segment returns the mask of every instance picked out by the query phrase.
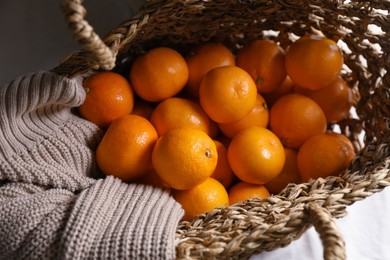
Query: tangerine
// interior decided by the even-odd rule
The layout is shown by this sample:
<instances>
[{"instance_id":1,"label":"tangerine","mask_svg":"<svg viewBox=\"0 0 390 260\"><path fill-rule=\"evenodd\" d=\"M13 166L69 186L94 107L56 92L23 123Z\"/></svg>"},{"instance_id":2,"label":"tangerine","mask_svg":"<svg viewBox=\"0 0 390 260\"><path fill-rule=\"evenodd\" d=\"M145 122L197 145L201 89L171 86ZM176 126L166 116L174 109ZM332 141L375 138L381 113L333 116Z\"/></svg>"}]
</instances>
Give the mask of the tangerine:
<instances>
[{"instance_id":1,"label":"tangerine","mask_svg":"<svg viewBox=\"0 0 390 260\"><path fill-rule=\"evenodd\" d=\"M180 203L185 212L185 214L182 220L189 221L193 219L198 215L205 213L217 207L223 207L229 205L229 200L227 192L223 185L216 180L212 178L207 178L204 182L190 189L186 190L172 190L172 194L176 201Z\"/></svg>"},{"instance_id":2,"label":"tangerine","mask_svg":"<svg viewBox=\"0 0 390 260\"><path fill-rule=\"evenodd\" d=\"M268 107L262 95L257 94L257 100L255 105L253 109L246 115L241 119L235 122L226 124L218 124L219 128L224 135L229 138L233 138L235 134L244 129L254 126L264 127L266 128L268 124L269 116L269 112Z\"/></svg>"},{"instance_id":3,"label":"tangerine","mask_svg":"<svg viewBox=\"0 0 390 260\"><path fill-rule=\"evenodd\" d=\"M227 157L227 149L225 145L221 142L217 140L214 140L216 147L218 155L218 159L216 167L214 171L210 177L211 177L217 180L226 188L227 188L231 185L234 180L235 177L233 172L229 164Z\"/></svg>"},{"instance_id":4,"label":"tangerine","mask_svg":"<svg viewBox=\"0 0 390 260\"><path fill-rule=\"evenodd\" d=\"M274 41L266 39L256 40L252 41L246 45L237 53L236 60L237 66L242 68L250 74L256 84L259 93L268 93L274 91L282 84L286 77L285 62L285 51Z\"/></svg>"},{"instance_id":5,"label":"tangerine","mask_svg":"<svg viewBox=\"0 0 390 260\"><path fill-rule=\"evenodd\" d=\"M86 94L85 101L77 108L81 116L97 125L102 129L106 129L112 121L124 115L131 113L134 105L134 94L129 82L120 74L112 72L97 72L84 80L83 84Z\"/></svg>"},{"instance_id":6,"label":"tangerine","mask_svg":"<svg viewBox=\"0 0 390 260\"><path fill-rule=\"evenodd\" d=\"M193 96L198 97L199 95L199 90L201 81L205 74L212 69L219 67L231 65L235 65L235 59L233 54L227 47L220 43L210 42L199 45L192 49L186 59L189 71L189 77L187 85L185 87L186 91Z\"/></svg>"},{"instance_id":7,"label":"tangerine","mask_svg":"<svg viewBox=\"0 0 390 260\"><path fill-rule=\"evenodd\" d=\"M340 72L344 61L342 52L335 42L325 37L314 35L310 35L302 37L293 43L286 52L285 63L287 73L295 84L308 89L314 90L322 88L335 79L336 79Z\"/></svg>"},{"instance_id":8,"label":"tangerine","mask_svg":"<svg viewBox=\"0 0 390 260\"><path fill-rule=\"evenodd\" d=\"M307 140L301 147L298 152L297 163L303 181L307 181L310 179L315 179L320 177L325 178L329 176L335 176L339 174L348 167L355 155L355 152L352 144L349 139L341 134L328 132L327 133L316 135Z\"/></svg>"},{"instance_id":9,"label":"tangerine","mask_svg":"<svg viewBox=\"0 0 390 260\"><path fill-rule=\"evenodd\" d=\"M281 192L289 183L300 183L301 181L301 177L297 164L297 156L298 152L296 150L284 147L286 157L284 165L282 170L280 174L273 179L265 183L265 188L266 186L267 190L273 194L277 194Z\"/></svg>"},{"instance_id":10,"label":"tangerine","mask_svg":"<svg viewBox=\"0 0 390 260\"><path fill-rule=\"evenodd\" d=\"M202 79L199 93L200 103L203 109L210 118L218 123L231 123L240 120L252 110L255 105L257 97L257 91L255 83L249 74L239 67L233 66L225 66L223 67L215 68L208 72Z\"/></svg>"},{"instance_id":11,"label":"tangerine","mask_svg":"<svg viewBox=\"0 0 390 260\"><path fill-rule=\"evenodd\" d=\"M170 97L174 96L182 90L188 81L188 67L184 58L181 54L172 48L164 47L158 47L150 50L136 58L131 67L129 77L136 94L143 99L150 102L158 102Z\"/></svg>"},{"instance_id":12,"label":"tangerine","mask_svg":"<svg viewBox=\"0 0 390 260\"><path fill-rule=\"evenodd\" d=\"M230 188L228 192L229 200L229 205L232 205L238 202L256 198L261 200L271 196L269 192L265 186L260 184L252 184L244 182L239 182Z\"/></svg>"},{"instance_id":13,"label":"tangerine","mask_svg":"<svg viewBox=\"0 0 390 260\"><path fill-rule=\"evenodd\" d=\"M318 134L325 133L327 125L326 117L320 106L310 98L303 95L294 93L283 96L277 100L270 110L270 117L269 124L270 128L281 140L284 146L291 148L298 148L310 137Z\"/></svg>"},{"instance_id":14,"label":"tangerine","mask_svg":"<svg viewBox=\"0 0 390 260\"><path fill-rule=\"evenodd\" d=\"M210 121L208 117L202 109L200 105L197 103L187 99L175 97L173 97L164 100L157 105L152 114L150 120L155 127L160 137L165 134L171 130L177 128L192 128L201 130L206 133L210 133Z\"/></svg>"},{"instance_id":15,"label":"tangerine","mask_svg":"<svg viewBox=\"0 0 390 260\"><path fill-rule=\"evenodd\" d=\"M156 143L152 155L152 161L154 168L163 181L172 188L179 190L184 190L192 188L206 180L214 171L216 167L218 159L218 155L214 141L203 131L197 129L187 128L176 128L161 136Z\"/></svg>"},{"instance_id":16,"label":"tangerine","mask_svg":"<svg viewBox=\"0 0 390 260\"><path fill-rule=\"evenodd\" d=\"M149 120L150 120L150 118L154 109L153 105L150 103L140 99L135 99L134 104L133 110L132 110L131 114L141 116Z\"/></svg>"},{"instance_id":17,"label":"tangerine","mask_svg":"<svg viewBox=\"0 0 390 260\"><path fill-rule=\"evenodd\" d=\"M283 167L285 160L285 154L283 146L279 139L274 133L267 129L262 127L251 127L237 133L232 139L228 148L228 161L235 175L241 180L248 183L257 184L263 184L279 175Z\"/></svg>"},{"instance_id":18,"label":"tangerine","mask_svg":"<svg viewBox=\"0 0 390 260\"><path fill-rule=\"evenodd\" d=\"M152 169L148 171L139 178L138 178L133 182L147 185L151 185L155 187L164 188L170 188L160 177L156 172L154 169Z\"/></svg>"},{"instance_id":19,"label":"tangerine","mask_svg":"<svg viewBox=\"0 0 390 260\"><path fill-rule=\"evenodd\" d=\"M209 122L210 120L210 125L208 134L211 138L215 138L219 135L220 131L217 123L214 121L210 119Z\"/></svg>"},{"instance_id":20,"label":"tangerine","mask_svg":"<svg viewBox=\"0 0 390 260\"><path fill-rule=\"evenodd\" d=\"M348 115L350 110L352 106L354 97L352 89L348 86L347 82L340 77L338 77L323 88L316 90L311 90L296 86L294 92L302 94L309 97L315 101L322 109L325 114L328 123L334 123L342 120Z\"/></svg>"},{"instance_id":21,"label":"tangerine","mask_svg":"<svg viewBox=\"0 0 390 260\"><path fill-rule=\"evenodd\" d=\"M288 76L287 75L284 81L277 89L272 92L268 93L264 93L263 96L266 101L266 105L267 104L269 108L282 96L289 94L294 93L294 84L290 77Z\"/></svg>"},{"instance_id":22,"label":"tangerine","mask_svg":"<svg viewBox=\"0 0 390 260\"><path fill-rule=\"evenodd\" d=\"M158 137L155 129L151 123L145 118L135 115L125 115L115 120L111 123L99 144L96 151L96 157L97 165L104 174L108 175L112 175L121 179L126 182L132 181L142 176L143 174L152 169L151 157L153 149Z\"/></svg>"}]
</instances>

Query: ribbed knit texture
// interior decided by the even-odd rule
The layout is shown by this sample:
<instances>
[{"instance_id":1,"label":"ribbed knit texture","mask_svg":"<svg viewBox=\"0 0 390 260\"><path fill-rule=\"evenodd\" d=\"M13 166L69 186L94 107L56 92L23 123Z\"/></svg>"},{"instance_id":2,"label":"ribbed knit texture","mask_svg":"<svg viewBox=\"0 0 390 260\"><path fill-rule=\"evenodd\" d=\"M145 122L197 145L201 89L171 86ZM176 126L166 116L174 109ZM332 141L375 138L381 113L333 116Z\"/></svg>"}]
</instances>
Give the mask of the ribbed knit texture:
<instances>
[{"instance_id":1,"label":"ribbed knit texture","mask_svg":"<svg viewBox=\"0 0 390 260\"><path fill-rule=\"evenodd\" d=\"M183 211L167 191L149 186L124 183L111 176L104 179L94 179L96 172L94 151L103 133L94 125L72 113L71 109L81 104L85 97L85 93L81 85L81 79L68 79L49 72L41 72L19 78L0 89L0 259L171 259L175 257L174 235Z\"/></svg>"},{"instance_id":2,"label":"ribbed knit texture","mask_svg":"<svg viewBox=\"0 0 390 260\"><path fill-rule=\"evenodd\" d=\"M0 88L0 131L1 135L0 148L0 179L4 179L68 189L73 191L87 187L92 184L93 180L87 177L93 175L94 167L92 149L95 148L102 135L101 131L94 125L70 113L71 108L79 105L85 99L85 92L78 81L60 77L52 73L42 72L16 79L7 86Z\"/></svg>"}]
</instances>

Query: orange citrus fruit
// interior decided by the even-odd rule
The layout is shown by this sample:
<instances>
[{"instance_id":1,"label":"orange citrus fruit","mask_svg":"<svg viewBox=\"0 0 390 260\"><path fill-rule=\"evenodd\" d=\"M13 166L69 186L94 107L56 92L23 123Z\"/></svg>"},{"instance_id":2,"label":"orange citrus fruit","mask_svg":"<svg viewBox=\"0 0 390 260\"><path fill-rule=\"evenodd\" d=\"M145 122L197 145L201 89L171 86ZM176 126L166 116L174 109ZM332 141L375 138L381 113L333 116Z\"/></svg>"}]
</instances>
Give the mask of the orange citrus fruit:
<instances>
[{"instance_id":1,"label":"orange citrus fruit","mask_svg":"<svg viewBox=\"0 0 390 260\"><path fill-rule=\"evenodd\" d=\"M182 190L190 189L204 181L213 173L217 165L218 155L214 141L203 131L197 129L187 128L178 128L170 131L158 139L153 150L152 161L154 168L163 181L168 184L171 188Z\"/></svg>"},{"instance_id":2,"label":"orange citrus fruit","mask_svg":"<svg viewBox=\"0 0 390 260\"><path fill-rule=\"evenodd\" d=\"M214 140L216 147L218 155L218 159L216 167L214 171L210 177L211 177L217 180L226 188L230 186L233 181L235 177L233 172L229 164L227 157L227 149L225 145L219 141L215 140Z\"/></svg>"},{"instance_id":3,"label":"orange citrus fruit","mask_svg":"<svg viewBox=\"0 0 390 260\"><path fill-rule=\"evenodd\" d=\"M161 101L167 98L172 97L181 91L188 81L188 68L184 57L174 49L165 47L158 47L150 50L144 54L137 57L133 63L130 70L130 81L137 95L146 101L155 102Z\"/></svg>"},{"instance_id":4,"label":"orange citrus fruit","mask_svg":"<svg viewBox=\"0 0 390 260\"><path fill-rule=\"evenodd\" d=\"M150 120L155 127L160 137L165 134L171 130L177 128L192 128L201 130L206 133L210 133L210 121L208 117L202 109L200 105L197 103L187 99L175 97L173 97L164 100L157 105L152 114Z\"/></svg>"},{"instance_id":5,"label":"orange citrus fruit","mask_svg":"<svg viewBox=\"0 0 390 260\"><path fill-rule=\"evenodd\" d=\"M325 114L328 123L334 123L340 121L346 117L347 117L352 106L354 97L352 89L348 86L347 82L340 77L338 77L323 88L316 90L311 90L296 86L294 92L302 94L309 97L315 101L322 109Z\"/></svg>"},{"instance_id":6,"label":"orange citrus fruit","mask_svg":"<svg viewBox=\"0 0 390 260\"><path fill-rule=\"evenodd\" d=\"M231 139L231 138L226 137L226 136L222 134L218 136L217 140L222 143L225 147L228 147L230 145Z\"/></svg>"},{"instance_id":7,"label":"orange citrus fruit","mask_svg":"<svg viewBox=\"0 0 390 260\"><path fill-rule=\"evenodd\" d=\"M310 179L315 179L320 177L324 178L330 176L334 176L339 174L348 167L355 155L353 146L349 139L341 134L328 132L326 133L317 135L312 137L305 142L299 150L297 158L297 164L303 181L307 181Z\"/></svg>"},{"instance_id":8,"label":"orange citrus fruit","mask_svg":"<svg viewBox=\"0 0 390 260\"><path fill-rule=\"evenodd\" d=\"M249 73L255 82L259 93L268 93L274 91L282 84L286 77L285 62L285 52L276 42L266 39L254 40L243 47L237 54L236 61L237 65Z\"/></svg>"},{"instance_id":9,"label":"orange citrus fruit","mask_svg":"<svg viewBox=\"0 0 390 260\"><path fill-rule=\"evenodd\" d=\"M160 177L156 172L154 169L152 169L148 171L139 178L138 178L133 182L147 185L151 185L155 187L164 188L170 188Z\"/></svg>"},{"instance_id":10,"label":"orange citrus fruit","mask_svg":"<svg viewBox=\"0 0 390 260\"><path fill-rule=\"evenodd\" d=\"M325 37L311 35L302 37L293 43L286 52L285 63L287 73L295 84L308 89L314 90L319 89L330 83L332 81L339 75L344 61L342 52L335 42Z\"/></svg>"},{"instance_id":11,"label":"orange citrus fruit","mask_svg":"<svg viewBox=\"0 0 390 260\"><path fill-rule=\"evenodd\" d=\"M134 104L133 110L132 110L131 114L141 116L149 120L150 120L150 118L154 109L154 108L151 103L144 101L140 99L135 99Z\"/></svg>"},{"instance_id":12,"label":"orange citrus fruit","mask_svg":"<svg viewBox=\"0 0 390 260\"><path fill-rule=\"evenodd\" d=\"M199 45L192 49L186 59L189 71L189 77L188 82L185 88L188 93L194 96L199 97L199 89L201 81L205 74L212 69L219 67L231 65L235 65L235 58L233 54L227 47L220 43L212 42Z\"/></svg>"},{"instance_id":13,"label":"orange citrus fruit","mask_svg":"<svg viewBox=\"0 0 390 260\"><path fill-rule=\"evenodd\" d=\"M215 138L219 135L220 131L217 123L214 121L210 119L209 122L210 120L210 125L208 134L211 138Z\"/></svg>"},{"instance_id":14,"label":"orange citrus fruit","mask_svg":"<svg viewBox=\"0 0 390 260\"><path fill-rule=\"evenodd\" d=\"M223 207L228 205L229 201L228 195L226 190L223 185L216 180L212 178L207 178L204 182L190 189L186 190L172 190L172 194L176 201L180 203L185 212L185 214L182 220L189 221L193 219L198 215L205 213L217 207Z\"/></svg>"},{"instance_id":15,"label":"orange citrus fruit","mask_svg":"<svg viewBox=\"0 0 390 260\"><path fill-rule=\"evenodd\" d=\"M133 91L127 79L119 74L112 72L98 72L86 78L83 82L83 86L86 92L86 96L84 102L77 108L81 116L97 125L101 128L106 129L112 121L124 115L131 113L134 103L134 96Z\"/></svg>"},{"instance_id":16,"label":"orange citrus fruit","mask_svg":"<svg viewBox=\"0 0 390 260\"><path fill-rule=\"evenodd\" d=\"M284 146L291 148L298 148L309 138L314 135L324 133L326 130L327 124L325 115L320 106L310 98L303 95L294 93L283 96L271 107L269 123L270 128L281 140Z\"/></svg>"},{"instance_id":17,"label":"orange citrus fruit","mask_svg":"<svg viewBox=\"0 0 390 260\"><path fill-rule=\"evenodd\" d=\"M231 167L236 176L244 182L256 184L263 184L276 177L282 170L285 160L285 153L282 144L277 136L268 129L261 127L252 127L241 131L233 137L228 148L228 160Z\"/></svg>"},{"instance_id":18,"label":"orange citrus fruit","mask_svg":"<svg viewBox=\"0 0 390 260\"><path fill-rule=\"evenodd\" d=\"M282 170L280 174L273 179L265 183L265 188L266 186L267 190L273 194L277 194L281 192L289 183L297 183L301 182L301 177L297 164L297 151L289 148L285 148L285 154L286 156L285 163Z\"/></svg>"},{"instance_id":19,"label":"orange citrus fruit","mask_svg":"<svg viewBox=\"0 0 390 260\"><path fill-rule=\"evenodd\" d=\"M265 93L262 95L266 101L267 104L269 108L282 96L285 96L283 95L294 93L294 84L289 76L286 76L286 77L283 83L274 91L269 93Z\"/></svg>"},{"instance_id":20,"label":"orange citrus fruit","mask_svg":"<svg viewBox=\"0 0 390 260\"><path fill-rule=\"evenodd\" d=\"M247 72L240 68L235 66L225 66L223 67L215 68L208 72L203 78L200 87L199 97L202 108L210 118L218 123L229 123L240 120L242 118L252 110L255 105L257 96L257 91L256 86L253 80Z\"/></svg>"},{"instance_id":21,"label":"orange citrus fruit","mask_svg":"<svg viewBox=\"0 0 390 260\"><path fill-rule=\"evenodd\" d=\"M264 127L266 128L268 124L269 116L269 111L266 103L261 94L257 94L257 100L255 105L253 109L246 115L241 119L232 123L222 124L218 124L219 128L224 135L230 138L233 138L235 134L244 129L254 126Z\"/></svg>"},{"instance_id":22,"label":"orange citrus fruit","mask_svg":"<svg viewBox=\"0 0 390 260\"><path fill-rule=\"evenodd\" d=\"M256 198L261 200L271 196L269 192L265 186L260 184L252 184L244 182L238 182L238 183L231 187L228 192L229 200L229 205L232 205L238 202Z\"/></svg>"},{"instance_id":23,"label":"orange citrus fruit","mask_svg":"<svg viewBox=\"0 0 390 260\"><path fill-rule=\"evenodd\" d=\"M101 171L107 175L112 175L121 179L126 182L134 180L138 178L152 168L151 159L153 148L158 138L156 130L148 120L142 117L135 115L125 115L113 121L110 125L98 146L96 152L96 158L97 164Z\"/></svg>"}]
</instances>

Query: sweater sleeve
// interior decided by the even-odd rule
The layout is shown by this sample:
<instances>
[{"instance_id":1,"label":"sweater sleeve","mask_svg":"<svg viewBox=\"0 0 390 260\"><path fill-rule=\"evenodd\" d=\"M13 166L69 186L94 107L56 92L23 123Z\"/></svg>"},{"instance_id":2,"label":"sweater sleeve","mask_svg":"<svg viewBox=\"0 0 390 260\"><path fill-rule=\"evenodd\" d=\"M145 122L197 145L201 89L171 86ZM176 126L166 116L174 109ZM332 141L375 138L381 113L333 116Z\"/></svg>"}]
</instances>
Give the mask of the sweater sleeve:
<instances>
[{"instance_id":1,"label":"sweater sleeve","mask_svg":"<svg viewBox=\"0 0 390 260\"><path fill-rule=\"evenodd\" d=\"M102 135L96 126L80 118L72 112L72 108L79 105L85 98L80 79L68 79L49 72L41 72L19 78L0 89L0 244L0 259L165 259L175 258L175 247L174 243L176 227L183 214L183 210L167 191L147 185L127 184L114 177L98 178L99 174L94 158L94 151Z\"/></svg>"},{"instance_id":2,"label":"sweater sleeve","mask_svg":"<svg viewBox=\"0 0 390 260\"><path fill-rule=\"evenodd\" d=\"M0 259L171 259L175 258L174 236L176 229L176 225L182 215L181 209L166 191L146 185L128 185L113 177L109 177L98 181L89 188L82 191L77 195L64 189L50 189L46 190L31 184L12 183L4 185L0 190L0 254Z\"/></svg>"}]
</instances>

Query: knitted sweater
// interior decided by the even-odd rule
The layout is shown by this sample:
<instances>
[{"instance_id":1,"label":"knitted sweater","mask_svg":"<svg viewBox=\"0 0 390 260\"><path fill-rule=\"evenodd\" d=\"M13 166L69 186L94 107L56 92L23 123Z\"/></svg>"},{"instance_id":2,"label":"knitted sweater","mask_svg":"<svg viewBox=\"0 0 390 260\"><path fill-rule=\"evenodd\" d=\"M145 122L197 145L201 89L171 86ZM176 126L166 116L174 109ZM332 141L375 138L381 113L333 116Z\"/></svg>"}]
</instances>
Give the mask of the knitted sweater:
<instances>
[{"instance_id":1,"label":"knitted sweater","mask_svg":"<svg viewBox=\"0 0 390 260\"><path fill-rule=\"evenodd\" d=\"M0 88L0 259L171 259L175 257L175 232L183 211L178 203L170 196L169 192L148 185L127 184L111 176L104 178L99 175L94 159L94 151L102 135L101 131L94 125L72 113L72 109L83 102L85 94L81 84L81 78L69 79L50 72L39 72L19 78L7 85Z\"/></svg>"}]
</instances>

